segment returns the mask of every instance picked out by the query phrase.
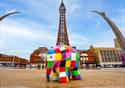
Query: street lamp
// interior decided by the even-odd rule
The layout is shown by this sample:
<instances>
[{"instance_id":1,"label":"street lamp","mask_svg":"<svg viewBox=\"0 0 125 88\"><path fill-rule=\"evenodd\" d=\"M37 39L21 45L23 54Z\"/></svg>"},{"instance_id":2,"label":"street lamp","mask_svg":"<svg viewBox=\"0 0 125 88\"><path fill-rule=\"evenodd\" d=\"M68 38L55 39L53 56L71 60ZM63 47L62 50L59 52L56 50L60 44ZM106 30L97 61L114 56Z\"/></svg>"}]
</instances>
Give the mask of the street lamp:
<instances>
[{"instance_id":1,"label":"street lamp","mask_svg":"<svg viewBox=\"0 0 125 88\"><path fill-rule=\"evenodd\" d=\"M91 11L94 12L98 14L104 18L111 28L115 35L119 43L123 54L124 59L125 61L125 39L123 35L120 31L118 27L116 26L112 20L107 17L105 12Z\"/></svg>"},{"instance_id":2,"label":"street lamp","mask_svg":"<svg viewBox=\"0 0 125 88\"><path fill-rule=\"evenodd\" d=\"M13 14L19 13L21 12L13 11L9 11L9 12L5 14L2 16L0 16L0 21L1 21L5 18Z\"/></svg>"}]
</instances>

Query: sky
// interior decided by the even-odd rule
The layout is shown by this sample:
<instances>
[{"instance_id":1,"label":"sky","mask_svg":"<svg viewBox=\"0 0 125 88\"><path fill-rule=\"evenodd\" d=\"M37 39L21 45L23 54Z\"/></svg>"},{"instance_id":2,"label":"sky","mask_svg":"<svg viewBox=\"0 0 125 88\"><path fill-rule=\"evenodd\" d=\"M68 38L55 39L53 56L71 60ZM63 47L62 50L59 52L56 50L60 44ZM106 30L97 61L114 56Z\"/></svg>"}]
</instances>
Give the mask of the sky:
<instances>
[{"instance_id":1,"label":"sky","mask_svg":"<svg viewBox=\"0 0 125 88\"><path fill-rule=\"evenodd\" d=\"M2 53L10 55L15 55L24 58L29 59L32 52L39 47L47 47L49 48L56 45L57 36L59 23L59 6L61 2L61 0L0 0L0 16L3 15L9 11L15 11L15 10L20 12L19 14L15 14L8 17L0 22L0 53ZM111 29L104 19L100 16L98 14L90 12L93 10L106 12L106 14L118 27L124 36L125 36L125 0L64 0L64 3L66 7L66 16L67 28L69 40L71 46L76 46L76 48L81 50L85 50L89 49L90 45L92 45L95 47L114 47L114 40L115 36Z\"/></svg>"}]
</instances>

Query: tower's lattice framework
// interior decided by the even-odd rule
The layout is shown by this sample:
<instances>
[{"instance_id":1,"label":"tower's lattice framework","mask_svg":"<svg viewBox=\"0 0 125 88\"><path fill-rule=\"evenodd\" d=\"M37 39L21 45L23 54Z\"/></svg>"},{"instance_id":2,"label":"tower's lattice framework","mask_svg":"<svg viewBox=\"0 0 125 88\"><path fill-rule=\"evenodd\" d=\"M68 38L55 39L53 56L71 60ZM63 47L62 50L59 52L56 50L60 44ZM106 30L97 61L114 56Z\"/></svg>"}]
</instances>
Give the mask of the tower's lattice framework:
<instances>
[{"instance_id":1,"label":"tower's lattice framework","mask_svg":"<svg viewBox=\"0 0 125 88\"><path fill-rule=\"evenodd\" d=\"M62 1L62 2L59 8L60 17L59 20L59 24L58 35L56 45L69 45L67 46L71 45L69 43L67 29L66 22L66 18L65 13L66 15L66 8L63 2L63 0Z\"/></svg>"}]
</instances>

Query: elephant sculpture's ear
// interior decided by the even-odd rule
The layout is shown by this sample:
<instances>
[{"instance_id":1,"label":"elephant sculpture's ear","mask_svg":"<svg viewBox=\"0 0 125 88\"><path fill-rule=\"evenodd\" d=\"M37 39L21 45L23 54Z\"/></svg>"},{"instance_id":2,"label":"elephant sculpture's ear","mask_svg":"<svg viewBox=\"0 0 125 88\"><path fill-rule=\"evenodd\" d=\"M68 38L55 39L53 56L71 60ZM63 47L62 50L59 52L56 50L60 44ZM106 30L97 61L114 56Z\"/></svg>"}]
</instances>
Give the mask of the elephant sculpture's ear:
<instances>
[{"instance_id":1,"label":"elephant sculpture's ear","mask_svg":"<svg viewBox=\"0 0 125 88\"><path fill-rule=\"evenodd\" d=\"M54 61L54 57L55 53L54 50L50 49L49 51L48 49L47 61Z\"/></svg>"},{"instance_id":2,"label":"elephant sculpture's ear","mask_svg":"<svg viewBox=\"0 0 125 88\"><path fill-rule=\"evenodd\" d=\"M48 61L54 61L54 54L49 54L47 58Z\"/></svg>"}]
</instances>

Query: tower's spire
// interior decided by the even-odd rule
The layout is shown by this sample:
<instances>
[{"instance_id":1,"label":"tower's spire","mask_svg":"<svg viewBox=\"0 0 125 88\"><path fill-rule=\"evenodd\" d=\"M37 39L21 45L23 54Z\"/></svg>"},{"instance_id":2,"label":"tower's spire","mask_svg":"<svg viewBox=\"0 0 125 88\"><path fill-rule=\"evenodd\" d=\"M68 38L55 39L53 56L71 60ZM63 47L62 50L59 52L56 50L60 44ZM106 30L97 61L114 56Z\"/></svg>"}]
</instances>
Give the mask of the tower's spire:
<instances>
[{"instance_id":1,"label":"tower's spire","mask_svg":"<svg viewBox=\"0 0 125 88\"><path fill-rule=\"evenodd\" d=\"M65 8L65 6L63 0L62 0L60 6L60 8Z\"/></svg>"}]
</instances>

